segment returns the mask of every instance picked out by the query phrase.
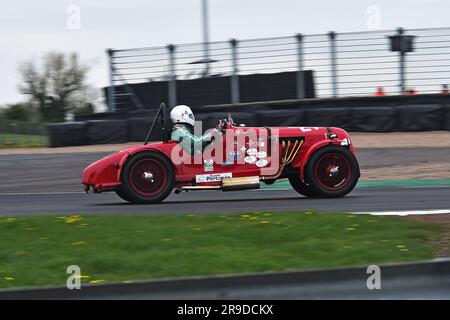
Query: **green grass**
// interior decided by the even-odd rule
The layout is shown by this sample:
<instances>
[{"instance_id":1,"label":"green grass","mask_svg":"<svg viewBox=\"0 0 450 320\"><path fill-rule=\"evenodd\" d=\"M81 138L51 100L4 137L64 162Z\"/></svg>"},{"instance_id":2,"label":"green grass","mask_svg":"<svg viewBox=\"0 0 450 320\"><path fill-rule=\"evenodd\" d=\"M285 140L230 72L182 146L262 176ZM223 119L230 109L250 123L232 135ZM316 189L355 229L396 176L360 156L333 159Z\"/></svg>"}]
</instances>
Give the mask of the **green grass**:
<instances>
[{"instance_id":1,"label":"green grass","mask_svg":"<svg viewBox=\"0 0 450 320\"><path fill-rule=\"evenodd\" d=\"M44 135L37 135L15 134L0 134L0 148L9 148L32 147L44 147L48 146L48 137Z\"/></svg>"},{"instance_id":2,"label":"green grass","mask_svg":"<svg viewBox=\"0 0 450 320\"><path fill-rule=\"evenodd\" d=\"M83 282L96 281L116 282L169 277L175 277L336 267L422 260L432 258L435 253L428 240L441 231L433 225L391 217L379 217L338 213L318 213L311 211L278 213L260 212L238 214L139 216L0 217L0 288L41 285L65 285L67 276L66 269L69 265L80 265L83 276Z\"/></svg>"}]
</instances>

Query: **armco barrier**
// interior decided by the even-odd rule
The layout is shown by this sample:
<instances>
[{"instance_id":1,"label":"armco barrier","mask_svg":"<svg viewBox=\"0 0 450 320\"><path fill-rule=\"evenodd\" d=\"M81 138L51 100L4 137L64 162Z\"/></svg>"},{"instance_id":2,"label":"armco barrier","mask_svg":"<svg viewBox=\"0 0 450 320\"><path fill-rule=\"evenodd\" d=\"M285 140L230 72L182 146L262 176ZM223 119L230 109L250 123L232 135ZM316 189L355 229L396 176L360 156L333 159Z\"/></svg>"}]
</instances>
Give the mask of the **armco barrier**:
<instances>
[{"instance_id":1,"label":"armco barrier","mask_svg":"<svg viewBox=\"0 0 450 320\"><path fill-rule=\"evenodd\" d=\"M395 131L398 126L397 123L397 110L392 107L368 107L366 108L350 108L349 113L351 120L351 126L350 131L359 132L390 132Z\"/></svg>"},{"instance_id":2,"label":"armco barrier","mask_svg":"<svg viewBox=\"0 0 450 320\"><path fill-rule=\"evenodd\" d=\"M52 147L57 147L72 146L83 145L87 143L84 138L85 134L85 122L69 122L65 123L52 124L48 126L49 146Z\"/></svg>"},{"instance_id":3,"label":"armco barrier","mask_svg":"<svg viewBox=\"0 0 450 320\"><path fill-rule=\"evenodd\" d=\"M442 105L432 104L427 105L417 105L399 106L398 108L400 112L398 117L399 121L398 125L399 131L403 131L407 132L414 131L421 131L444 130L443 122L442 121L444 113L444 109Z\"/></svg>"},{"instance_id":4,"label":"armco barrier","mask_svg":"<svg viewBox=\"0 0 450 320\"><path fill-rule=\"evenodd\" d=\"M330 126L341 127L351 132L396 132L450 130L450 95L433 95L340 98L332 99L289 100L266 102L206 106L193 108L197 119L203 121L203 130L214 127L219 119L226 117L229 112L237 122L251 126ZM126 113L114 114L109 113L101 114L94 114L92 121L86 116L79 116L76 120L83 120L85 124L79 122L75 123L51 125L49 129L51 147L58 146L81 144L117 143L131 141L143 141L154 116L154 110L144 110ZM158 129L153 139L158 140L162 139L162 134ZM119 114L122 120L116 120Z\"/></svg>"},{"instance_id":5,"label":"armco barrier","mask_svg":"<svg viewBox=\"0 0 450 320\"><path fill-rule=\"evenodd\" d=\"M338 127L342 128L346 130L350 130L351 126L349 112L349 108L345 107L338 108L313 108L305 110L306 114L306 122L303 124L306 126L331 127Z\"/></svg>"},{"instance_id":6,"label":"armco barrier","mask_svg":"<svg viewBox=\"0 0 450 320\"><path fill-rule=\"evenodd\" d=\"M132 118L128 119L128 124L129 130L128 141L143 141L147 135L150 125L153 121L154 117L146 117L144 118ZM153 134L152 139L157 141L163 139L163 133L160 126L155 126Z\"/></svg>"},{"instance_id":7,"label":"armco barrier","mask_svg":"<svg viewBox=\"0 0 450 320\"><path fill-rule=\"evenodd\" d=\"M450 131L450 105L446 105L445 107L444 105L444 121L443 119L444 125L444 130L446 130Z\"/></svg>"},{"instance_id":8,"label":"armco barrier","mask_svg":"<svg viewBox=\"0 0 450 320\"><path fill-rule=\"evenodd\" d=\"M126 120L93 120L87 121L85 126L84 131L85 140L86 144L97 144L120 143L124 143L128 141L128 124L129 122L127 118Z\"/></svg>"}]
</instances>

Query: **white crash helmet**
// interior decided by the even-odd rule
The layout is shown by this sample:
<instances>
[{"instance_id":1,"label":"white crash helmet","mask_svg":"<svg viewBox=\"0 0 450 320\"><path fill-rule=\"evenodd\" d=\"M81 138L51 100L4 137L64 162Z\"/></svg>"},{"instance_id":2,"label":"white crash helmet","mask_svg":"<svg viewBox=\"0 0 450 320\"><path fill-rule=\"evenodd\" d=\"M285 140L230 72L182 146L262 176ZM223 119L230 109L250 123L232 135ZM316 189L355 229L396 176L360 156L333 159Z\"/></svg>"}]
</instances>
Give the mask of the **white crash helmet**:
<instances>
[{"instance_id":1,"label":"white crash helmet","mask_svg":"<svg viewBox=\"0 0 450 320\"><path fill-rule=\"evenodd\" d=\"M192 125L190 126L194 126L195 122L195 118L193 113L191 109L188 106L184 105L177 105L172 109L170 113L170 117L172 121L174 124L179 123L186 123Z\"/></svg>"}]
</instances>

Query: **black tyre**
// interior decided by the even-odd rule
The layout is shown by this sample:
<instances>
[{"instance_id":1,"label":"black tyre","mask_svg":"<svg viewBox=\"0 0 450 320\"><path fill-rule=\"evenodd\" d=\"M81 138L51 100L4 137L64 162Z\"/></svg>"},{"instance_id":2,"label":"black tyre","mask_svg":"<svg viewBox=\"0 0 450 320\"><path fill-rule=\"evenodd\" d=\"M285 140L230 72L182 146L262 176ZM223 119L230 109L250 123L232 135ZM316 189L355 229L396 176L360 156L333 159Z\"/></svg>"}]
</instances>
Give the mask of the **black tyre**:
<instances>
[{"instance_id":1,"label":"black tyre","mask_svg":"<svg viewBox=\"0 0 450 320\"><path fill-rule=\"evenodd\" d=\"M120 186L119 188L115 190L115 193L124 200L130 202L131 202L131 200L128 196L122 189Z\"/></svg>"},{"instance_id":2,"label":"black tyre","mask_svg":"<svg viewBox=\"0 0 450 320\"><path fill-rule=\"evenodd\" d=\"M162 201L169 195L173 188L174 182L174 171L171 163L166 157L157 152L149 151L138 153L129 159L125 164L121 174L121 186L116 192L120 197L127 201L135 203L157 203Z\"/></svg>"},{"instance_id":3,"label":"black tyre","mask_svg":"<svg viewBox=\"0 0 450 320\"><path fill-rule=\"evenodd\" d=\"M322 197L343 197L354 189L359 178L360 174L358 162L354 156L347 148L336 146L326 146L313 153L305 168L305 178L310 187L313 192Z\"/></svg>"},{"instance_id":4,"label":"black tyre","mask_svg":"<svg viewBox=\"0 0 450 320\"><path fill-rule=\"evenodd\" d=\"M300 194L307 197L316 197L319 195L314 191L313 191L310 185L306 183L301 180L298 174L292 174L288 176L289 181L294 190L298 192Z\"/></svg>"}]
</instances>

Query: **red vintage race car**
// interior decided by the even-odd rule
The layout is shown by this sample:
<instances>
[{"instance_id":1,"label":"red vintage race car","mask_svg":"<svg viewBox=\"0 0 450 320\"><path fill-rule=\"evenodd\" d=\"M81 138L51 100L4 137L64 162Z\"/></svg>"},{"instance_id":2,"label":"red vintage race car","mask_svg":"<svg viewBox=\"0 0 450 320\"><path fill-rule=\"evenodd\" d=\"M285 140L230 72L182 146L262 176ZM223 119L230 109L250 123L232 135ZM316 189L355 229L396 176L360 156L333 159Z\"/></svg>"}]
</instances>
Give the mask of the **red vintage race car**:
<instances>
[{"instance_id":1,"label":"red vintage race car","mask_svg":"<svg viewBox=\"0 0 450 320\"><path fill-rule=\"evenodd\" d=\"M213 190L230 191L252 189L258 189L261 183L271 184L280 179L288 179L293 188L299 193L308 197L342 197L352 191L361 175L353 145L347 132L339 128L329 127L249 127L235 124L230 115L219 122L222 133L200 153L186 154L177 141L170 141L165 107L162 103L147 135L144 145L134 146L109 155L88 166L84 171L82 180L86 191L100 192L113 191L126 201L138 203L157 203L165 199L172 191ZM160 121L164 136L163 141L148 143L156 124Z\"/></svg>"}]
</instances>

